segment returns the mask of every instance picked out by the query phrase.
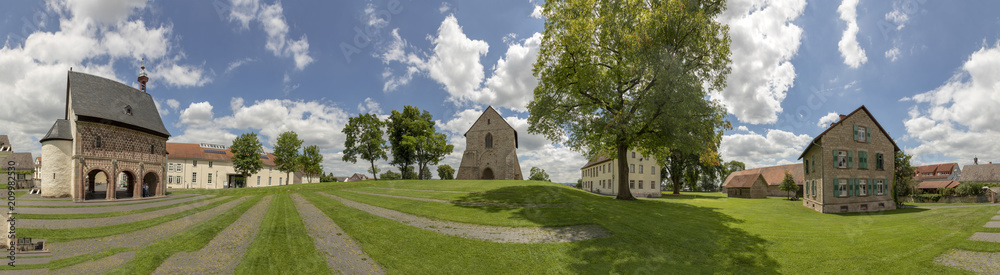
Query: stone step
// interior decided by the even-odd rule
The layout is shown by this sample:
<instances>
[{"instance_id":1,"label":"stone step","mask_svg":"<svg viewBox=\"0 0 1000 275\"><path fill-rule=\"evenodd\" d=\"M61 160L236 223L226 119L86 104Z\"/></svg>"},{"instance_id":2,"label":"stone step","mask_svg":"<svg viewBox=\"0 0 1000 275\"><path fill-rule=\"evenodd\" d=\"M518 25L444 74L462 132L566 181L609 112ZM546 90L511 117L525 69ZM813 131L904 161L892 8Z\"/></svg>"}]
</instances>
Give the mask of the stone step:
<instances>
[{"instance_id":1,"label":"stone step","mask_svg":"<svg viewBox=\"0 0 1000 275\"><path fill-rule=\"evenodd\" d=\"M1000 233L975 232L972 236L970 236L968 240L977 241L993 242L1000 243Z\"/></svg>"},{"instance_id":2,"label":"stone step","mask_svg":"<svg viewBox=\"0 0 1000 275\"><path fill-rule=\"evenodd\" d=\"M1000 220L1000 215L998 215L993 217L992 216L992 220Z\"/></svg>"},{"instance_id":3,"label":"stone step","mask_svg":"<svg viewBox=\"0 0 1000 275\"><path fill-rule=\"evenodd\" d=\"M991 222L987 222L984 227L991 228L1000 228L1000 221L989 221Z\"/></svg>"}]
</instances>

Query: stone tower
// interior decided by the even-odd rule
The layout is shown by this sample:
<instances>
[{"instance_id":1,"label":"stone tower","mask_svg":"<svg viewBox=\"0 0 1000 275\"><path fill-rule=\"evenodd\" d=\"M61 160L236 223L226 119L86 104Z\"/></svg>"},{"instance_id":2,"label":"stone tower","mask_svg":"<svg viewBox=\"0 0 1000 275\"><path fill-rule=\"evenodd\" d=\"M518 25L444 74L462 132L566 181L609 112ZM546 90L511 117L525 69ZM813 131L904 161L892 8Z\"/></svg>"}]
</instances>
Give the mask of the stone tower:
<instances>
[{"instance_id":1,"label":"stone tower","mask_svg":"<svg viewBox=\"0 0 1000 275\"><path fill-rule=\"evenodd\" d=\"M465 134L467 146L462 158L456 179L472 180L477 179L492 179L523 180L516 152L518 146L517 133L490 105Z\"/></svg>"}]
</instances>

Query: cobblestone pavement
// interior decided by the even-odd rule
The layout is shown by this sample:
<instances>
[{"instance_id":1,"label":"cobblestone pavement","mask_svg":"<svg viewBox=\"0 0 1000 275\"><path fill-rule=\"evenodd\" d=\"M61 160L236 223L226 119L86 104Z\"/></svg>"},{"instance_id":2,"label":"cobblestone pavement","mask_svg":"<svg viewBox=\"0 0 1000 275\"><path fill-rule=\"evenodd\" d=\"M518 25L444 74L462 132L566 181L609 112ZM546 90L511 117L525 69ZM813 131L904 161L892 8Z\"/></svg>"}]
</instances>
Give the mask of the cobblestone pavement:
<instances>
[{"instance_id":1,"label":"cobblestone pavement","mask_svg":"<svg viewBox=\"0 0 1000 275\"><path fill-rule=\"evenodd\" d=\"M131 203L142 203L151 202L196 196L198 194L180 194L178 195L173 195L165 197L130 200L109 201L101 200L94 200L86 202L75 202L63 199L55 200L17 200L17 206L79 206L116 205Z\"/></svg>"},{"instance_id":2,"label":"cobblestone pavement","mask_svg":"<svg viewBox=\"0 0 1000 275\"><path fill-rule=\"evenodd\" d=\"M978 274L986 274L995 275L1000 274L1000 253L980 252L957 250L952 250L938 257L935 261L940 264L957 268L974 272Z\"/></svg>"},{"instance_id":3,"label":"cobblestone pavement","mask_svg":"<svg viewBox=\"0 0 1000 275\"><path fill-rule=\"evenodd\" d=\"M259 231L259 227L273 197L270 195L265 197L247 211L238 219L218 234L203 248L194 252L179 252L170 257L157 268L154 274L233 274L235 269L238 265Z\"/></svg>"},{"instance_id":4,"label":"cobblestone pavement","mask_svg":"<svg viewBox=\"0 0 1000 275\"><path fill-rule=\"evenodd\" d=\"M975 232L972 236L970 236L969 240L978 241L995 242L1000 243L1000 233Z\"/></svg>"},{"instance_id":5,"label":"cobblestone pavement","mask_svg":"<svg viewBox=\"0 0 1000 275\"><path fill-rule=\"evenodd\" d=\"M37 258L48 261L72 257L85 254L97 253L106 249L124 247L142 247L153 242L183 231L192 226L206 221L233 207L247 198L242 197L219 206L168 222L144 229L122 234L97 238L79 240L57 243L47 243L46 247L53 257L45 258Z\"/></svg>"},{"instance_id":6,"label":"cobblestone pavement","mask_svg":"<svg viewBox=\"0 0 1000 275\"><path fill-rule=\"evenodd\" d=\"M292 194L292 198L298 212L309 234L313 239L317 248L321 250L327 261L329 267L338 273L349 274L384 274L383 270L366 254L362 251L359 245L327 216L299 194Z\"/></svg>"},{"instance_id":7,"label":"cobblestone pavement","mask_svg":"<svg viewBox=\"0 0 1000 275\"><path fill-rule=\"evenodd\" d=\"M345 191L354 193L378 196L411 200L430 202L455 204L458 205L478 206L501 207L561 207L568 206L568 204L525 204L503 203L479 202L473 202L451 201L435 199L421 198L401 196L385 194L371 193L359 191L345 190Z\"/></svg>"},{"instance_id":8,"label":"cobblestone pavement","mask_svg":"<svg viewBox=\"0 0 1000 275\"><path fill-rule=\"evenodd\" d=\"M223 199L225 199L221 197L191 204L173 207L150 212L133 214L121 216L85 219L18 219L23 223L19 223L20 227L27 228L60 229L94 227L114 225L127 223L145 220L176 213L210 204Z\"/></svg>"},{"instance_id":9,"label":"cobblestone pavement","mask_svg":"<svg viewBox=\"0 0 1000 275\"><path fill-rule=\"evenodd\" d=\"M34 208L22 207L16 208L16 213L33 214L73 214L96 213L116 212L149 208L181 203L211 197L207 195L199 195L173 200L163 200L154 202L132 205L121 205L117 206L111 205L103 207L91 207L69 208Z\"/></svg>"},{"instance_id":10,"label":"cobblestone pavement","mask_svg":"<svg viewBox=\"0 0 1000 275\"><path fill-rule=\"evenodd\" d=\"M320 192L320 194L340 202L350 207L364 211L374 215L397 221L412 226L445 234L466 238L483 240L502 243L546 243L579 241L610 236L610 232L599 225L594 224L557 227L512 227L481 225L446 221L431 219L374 206L341 198L337 196Z\"/></svg>"}]
</instances>

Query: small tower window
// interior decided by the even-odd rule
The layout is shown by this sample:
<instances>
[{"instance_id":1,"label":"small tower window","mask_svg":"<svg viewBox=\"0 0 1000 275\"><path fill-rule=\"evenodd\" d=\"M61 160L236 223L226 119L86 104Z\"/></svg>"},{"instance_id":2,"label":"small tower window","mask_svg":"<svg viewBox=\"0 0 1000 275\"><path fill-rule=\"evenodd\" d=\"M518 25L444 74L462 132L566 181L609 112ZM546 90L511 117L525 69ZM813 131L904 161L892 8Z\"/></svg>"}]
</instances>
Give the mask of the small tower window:
<instances>
[{"instance_id":1,"label":"small tower window","mask_svg":"<svg viewBox=\"0 0 1000 275\"><path fill-rule=\"evenodd\" d=\"M488 148L492 148L493 146L493 138L491 134L489 133L488 133L485 138L485 147Z\"/></svg>"},{"instance_id":2,"label":"small tower window","mask_svg":"<svg viewBox=\"0 0 1000 275\"><path fill-rule=\"evenodd\" d=\"M151 145L150 148L150 154L155 154L155 145Z\"/></svg>"},{"instance_id":3,"label":"small tower window","mask_svg":"<svg viewBox=\"0 0 1000 275\"><path fill-rule=\"evenodd\" d=\"M491 122L490 119L488 119L487 122L488 126Z\"/></svg>"},{"instance_id":4,"label":"small tower window","mask_svg":"<svg viewBox=\"0 0 1000 275\"><path fill-rule=\"evenodd\" d=\"M97 138L96 136L96 140L95 144L97 148L100 148L102 145L102 141L100 136L98 136Z\"/></svg>"},{"instance_id":5,"label":"small tower window","mask_svg":"<svg viewBox=\"0 0 1000 275\"><path fill-rule=\"evenodd\" d=\"M132 107L129 105L127 105L124 110L127 115L132 115Z\"/></svg>"}]
</instances>

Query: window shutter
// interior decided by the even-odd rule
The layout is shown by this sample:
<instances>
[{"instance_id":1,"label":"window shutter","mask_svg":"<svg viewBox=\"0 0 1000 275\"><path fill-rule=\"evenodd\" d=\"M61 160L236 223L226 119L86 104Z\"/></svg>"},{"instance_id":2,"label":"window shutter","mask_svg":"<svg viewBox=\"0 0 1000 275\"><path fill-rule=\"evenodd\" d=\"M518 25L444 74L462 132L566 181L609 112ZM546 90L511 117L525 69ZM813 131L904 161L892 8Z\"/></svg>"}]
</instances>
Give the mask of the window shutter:
<instances>
[{"instance_id":1,"label":"window shutter","mask_svg":"<svg viewBox=\"0 0 1000 275\"><path fill-rule=\"evenodd\" d=\"M866 169L867 169L867 154L868 153L859 151L858 153L859 159L859 168Z\"/></svg>"},{"instance_id":2,"label":"window shutter","mask_svg":"<svg viewBox=\"0 0 1000 275\"><path fill-rule=\"evenodd\" d=\"M815 172L816 163L815 160L815 156L814 154L811 158L812 161L811 161L813 164L812 169L811 167L812 172Z\"/></svg>"},{"instance_id":3,"label":"window shutter","mask_svg":"<svg viewBox=\"0 0 1000 275\"><path fill-rule=\"evenodd\" d=\"M870 138L871 130L873 130L869 128L867 132L866 130L866 142L871 142Z\"/></svg>"},{"instance_id":4,"label":"window shutter","mask_svg":"<svg viewBox=\"0 0 1000 275\"><path fill-rule=\"evenodd\" d=\"M852 168L852 164L853 160L852 157L852 153L851 151L847 151L847 168Z\"/></svg>"},{"instance_id":5,"label":"window shutter","mask_svg":"<svg viewBox=\"0 0 1000 275\"><path fill-rule=\"evenodd\" d=\"M858 127L857 125L853 125L853 131L854 141L858 141L859 140L858 135Z\"/></svg>"},{"instance_id":6,"label":"window shutter","mask_svg":"<svg viewBox=\"0 0 1000 275\"><path fill-rule=\"evenodd\" d=\"M804 166L805 174L808 174L809 170L809 160L804 160Z\"/></svg>"},{"instance_id":7,"label":"window shutter","mask_svg":"<svg viewBox=\"0 0 1000 275\"><path fill-rule=\"evenodd\" d=\"M834 150L836 149L832 150L833 157L833 161L832 161L834 169L838 167L838 150Z\"/></svg>"},{"instance_id":8,"label":"window shutter","mask_svg":"<svg viewBox=\"0 0 1000 275\"><path fill-rule=\"evenodd\" d=\"M832 184L831 184L833 187L833 197L835 197L839 196L839 180L835 179L834 179Z\"/></svg>"}]
</instances>

